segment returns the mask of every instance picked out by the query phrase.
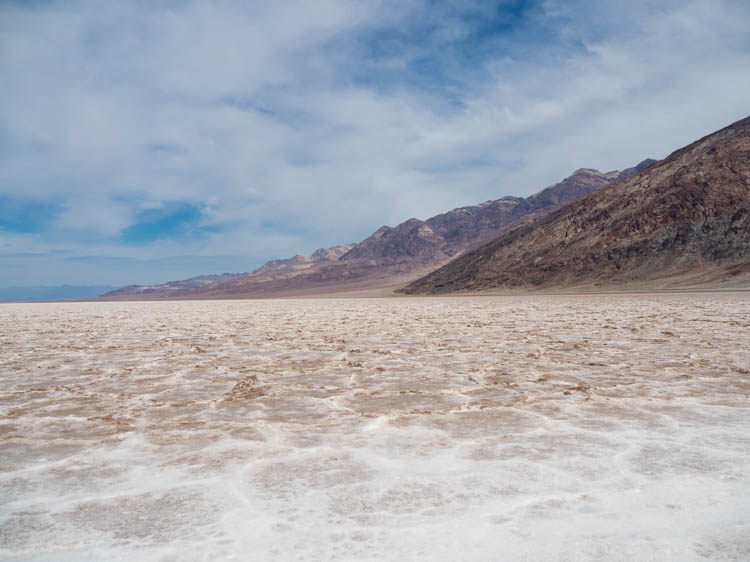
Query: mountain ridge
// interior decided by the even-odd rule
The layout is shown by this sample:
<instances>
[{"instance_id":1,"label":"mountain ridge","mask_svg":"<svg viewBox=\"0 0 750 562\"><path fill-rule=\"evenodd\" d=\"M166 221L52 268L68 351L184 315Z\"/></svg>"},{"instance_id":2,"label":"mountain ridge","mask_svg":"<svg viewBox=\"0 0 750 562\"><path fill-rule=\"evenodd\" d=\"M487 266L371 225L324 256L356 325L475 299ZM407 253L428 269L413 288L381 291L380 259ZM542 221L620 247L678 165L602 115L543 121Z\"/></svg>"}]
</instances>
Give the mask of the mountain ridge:
<instances>
[{"instance_id":1,"label":"mountain ridge","mask_svg":"<svg viewBox=\"0 0 750 562\"><path fill-rule=\"evenodd\" d=\"M401 289L408 294L507 289L552 288L653 283L681 285L725 284L747 273L750 280L750 121L749 116L675 151L662 161L624 180L589 195L555 211L534 224L519 226Z\"/></svg>"},{"instance_id":2,"label":"mountain ridge","mask_svg":"<svg viewBox=\"0 0 750 562\"><path fill-rule=\"evenodd\" d=\"M160 291L159 286L129 287L102 295L107 298L114 297L154 296L172 298L241 296L245 295L268 296L313 288L331 287L420 275L446 263L457 256L517 225L531 222L569 202L609 185L655 163L651 158L623 171L602 172L582 167L566 178L525 198L508 196L471 206L459 207L423 220L411 218L393 227L384 225L361 242L316 250L311 256L298 255L286 259L272 260L248 274L239 274L196 287L169 285Z\"/></svg>"}]
</instances>

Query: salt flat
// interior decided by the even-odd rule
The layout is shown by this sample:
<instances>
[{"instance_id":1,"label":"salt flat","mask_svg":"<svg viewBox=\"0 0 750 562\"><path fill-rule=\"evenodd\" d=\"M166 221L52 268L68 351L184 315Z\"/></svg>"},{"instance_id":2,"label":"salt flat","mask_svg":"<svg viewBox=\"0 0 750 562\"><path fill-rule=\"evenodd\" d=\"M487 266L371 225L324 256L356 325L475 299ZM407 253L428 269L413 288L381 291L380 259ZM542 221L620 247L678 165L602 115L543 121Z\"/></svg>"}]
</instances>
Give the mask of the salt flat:
<instances>
[{"instance_id":1,"label":"salt flat","mask_svg":"<svg viewBox=\"0 0 750 562\"><path fill-rule=\"evenodd\" d=\"M202 559L303 560L750 560L750 293L698 294L111 303L5 304L0 309L0 555L9 560L179 560Z\"/></svg>"}]
</instances>

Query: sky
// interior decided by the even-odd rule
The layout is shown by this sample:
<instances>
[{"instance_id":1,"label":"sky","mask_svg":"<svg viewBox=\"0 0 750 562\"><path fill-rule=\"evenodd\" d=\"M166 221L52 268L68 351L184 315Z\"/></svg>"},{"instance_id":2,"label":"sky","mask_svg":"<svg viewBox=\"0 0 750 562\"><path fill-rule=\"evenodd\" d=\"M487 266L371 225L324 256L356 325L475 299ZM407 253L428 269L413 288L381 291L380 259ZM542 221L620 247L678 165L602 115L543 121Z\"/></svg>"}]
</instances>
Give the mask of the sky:
<instances>
[{"instance_id":1,"label":"sky","mask_svg":"<svg viewBox=\"0 0 750 562\"><path fill-rule=\"evenodd\" d=\"M0 12L0 286L152 284L209 273L250 271L269 259L309 253L321 247L361 240L380 227L508 195L527 196L565 177L578 168L624 169L648 157L663 158L674 150L750 114L750 4L747 0L581 1L363 0L127 2L3 1Z\"/></svg>"}]
</instances>

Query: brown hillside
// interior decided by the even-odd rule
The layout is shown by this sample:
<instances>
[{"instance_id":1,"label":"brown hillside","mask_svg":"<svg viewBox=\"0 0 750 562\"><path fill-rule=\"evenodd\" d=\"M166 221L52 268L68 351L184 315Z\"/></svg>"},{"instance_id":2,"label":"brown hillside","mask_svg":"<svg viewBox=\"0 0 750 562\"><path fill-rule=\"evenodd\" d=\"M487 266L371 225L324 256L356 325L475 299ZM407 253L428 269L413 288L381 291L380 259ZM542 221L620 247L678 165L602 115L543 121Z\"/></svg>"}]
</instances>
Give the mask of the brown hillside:
<instances>
[{"instance_id":1,"label":"brown hillside","mask_svg":"<svg viewBox=\"0 0 750 562\"><path fill-rule=\"evenodd\" d=\"M435 293L502 288L554 288L576 286L615 285L672 280L674 285L719 285L750 278L750 118L746 118L677 151L661 162L624 181L595 192L533 223L514 229L405 287L406 293Z\"/></svg>"}]
</instances>

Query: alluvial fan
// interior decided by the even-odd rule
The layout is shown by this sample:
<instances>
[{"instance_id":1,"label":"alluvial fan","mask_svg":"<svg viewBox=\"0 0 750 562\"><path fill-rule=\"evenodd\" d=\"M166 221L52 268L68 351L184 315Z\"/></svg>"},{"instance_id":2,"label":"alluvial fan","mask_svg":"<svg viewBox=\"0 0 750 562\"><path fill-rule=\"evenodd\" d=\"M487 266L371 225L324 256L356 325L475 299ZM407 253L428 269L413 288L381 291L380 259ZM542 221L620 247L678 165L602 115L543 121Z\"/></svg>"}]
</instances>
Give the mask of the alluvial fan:
<instances>
[{"instance_id":1,"label":"alluvial fan","mask_svg":"<svg viewBox=\"0 0 750 562\"><path fill-rule=\"evenodd\" d=\"M119 303L0 304L0 557L19 560L352 559L664 560L750 559L750 293L694 294Z\"/></svg>"}]
</instances>

